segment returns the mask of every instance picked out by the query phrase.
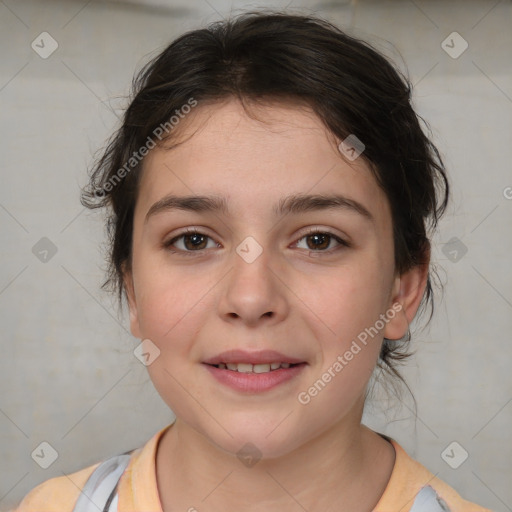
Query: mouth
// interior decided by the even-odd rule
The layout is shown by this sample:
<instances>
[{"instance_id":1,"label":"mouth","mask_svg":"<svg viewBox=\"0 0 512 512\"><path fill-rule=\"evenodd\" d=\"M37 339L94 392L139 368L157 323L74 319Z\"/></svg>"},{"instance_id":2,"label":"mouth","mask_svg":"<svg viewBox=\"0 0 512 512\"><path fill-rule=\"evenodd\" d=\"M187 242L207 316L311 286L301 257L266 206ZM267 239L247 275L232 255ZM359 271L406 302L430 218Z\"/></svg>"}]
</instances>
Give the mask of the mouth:
<instances>
[{"instance_id":1,"label":"mouth","mask_svg":"<svg viewBox=\"0 0 512 512\"><path fill-rule=\"evenodd\" d=\"M299 363L277 362L273 362L271 363L262 363L258 364L244 363L224 363L212 364L209 366L213 366L219 369L232 371L242 373L250 373L259 374L273 372L282 369L288 369L300 365L306 364L305 362Z\"/></svg>"},{"instance_id":2,"label":"mouth","mask_svg":"<svg viewBox=\"0 0 512 512\"><path fill-rule=\"evenodd\" d=\"M263 392L281 386L297 377L305 368L308 364L306 361L269 350L256 352L250 352L239 350L231 350L220 354L203 362L203 366L208 370L210 375L218 382L236 391L254 394Z\"/></svg>"}]
</instances>

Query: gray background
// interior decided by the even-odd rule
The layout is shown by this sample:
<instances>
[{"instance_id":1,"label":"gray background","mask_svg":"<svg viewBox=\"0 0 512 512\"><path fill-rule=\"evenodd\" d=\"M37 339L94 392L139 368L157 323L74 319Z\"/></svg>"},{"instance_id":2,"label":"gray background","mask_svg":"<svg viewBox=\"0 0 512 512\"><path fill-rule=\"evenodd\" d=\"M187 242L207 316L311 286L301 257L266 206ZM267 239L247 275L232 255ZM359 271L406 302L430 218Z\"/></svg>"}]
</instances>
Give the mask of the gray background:
<instances>
[{"instance_id":1,"label":"gray background","mask_svg":"<svg viewBox=\"0 0 512 512\"><path fill-rule=\"evenodd\" d=\"M112 2L0 0L0 42L1 176L0 199L1 248L0 299L2 335L0 365L0 510L8 510L39 482L86 467L110 455L140 446L174 417L154 389L145 368L132 353L139 342L130 335L126 316L118 315L114 299L101 291L104 235L102 213L85 211L79 203L79 187L87 181L86 169L119 120L113 114L124 106L133 72L179 33L225 17L232 10L269 5L215 0ZM429 329L416 333L413 344L418 352L403 371L418 403L416 418L411 398L378 395L365 411L365 423L397 439L408 452L467 498L499 511L512 510L511 464L512 380L510 371L512 318L511 225L512 199L512 81L511 77L512 9L511 1L335 1L320 3L290 0L271 4L276 8L288 7L293 12L316 12L376 45L403 68L402 56L415 87L415 106L433 128L433 136L445 159L453 187L453 201L435 239L433 256L445 285L444 298L438 297L436 315ZM58 458L47 470L40 467L30 455L45 440L58 452ZM58 49L44 60L30 46L45 30L58 42ZM456 59L443 50L442 42L455 30L470 46ZM444 43L459 52L462 40ZM47 237L58 251L44 253L48 246ZM460 444L448 449L449 458L440 455L454 441ZM456 469L450 467L461 462L465 450L470 456Z\"/></svg>"}]
</instances>

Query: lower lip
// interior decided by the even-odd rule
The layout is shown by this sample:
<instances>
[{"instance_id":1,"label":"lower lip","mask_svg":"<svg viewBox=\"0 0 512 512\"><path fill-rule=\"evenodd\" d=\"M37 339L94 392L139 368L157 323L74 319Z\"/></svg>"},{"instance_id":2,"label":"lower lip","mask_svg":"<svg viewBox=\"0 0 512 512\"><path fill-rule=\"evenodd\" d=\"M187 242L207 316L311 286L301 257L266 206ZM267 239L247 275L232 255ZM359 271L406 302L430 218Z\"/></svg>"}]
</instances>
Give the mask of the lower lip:
<instances>
[{"instance_id":1,"label":"lower lip","mask_svg":"<svg viewBox=\"0 0 512 512\"><path fill-rule=\"evenodd\" d=\"M292 379L304 370L306 363L302 363L286 368L281 368L263 373L244 373L225 369L221 369L211 365L205 364L209 372L220 382L238 391L255 393L270 390Z\"/></svg>"}]
</instances>

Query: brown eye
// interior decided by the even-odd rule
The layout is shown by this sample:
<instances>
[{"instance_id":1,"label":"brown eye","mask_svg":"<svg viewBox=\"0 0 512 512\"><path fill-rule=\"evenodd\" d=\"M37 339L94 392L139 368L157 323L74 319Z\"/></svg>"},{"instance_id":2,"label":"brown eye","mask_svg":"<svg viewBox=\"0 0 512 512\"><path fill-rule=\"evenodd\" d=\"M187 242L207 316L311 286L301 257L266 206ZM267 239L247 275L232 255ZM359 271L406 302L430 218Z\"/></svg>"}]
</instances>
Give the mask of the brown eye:
<instances>
[{"instance_id":1,"label":"brown eye","mask_svg":"<svg viewBox=\"0 0 512 512\"><path fill-rule=\"evenodd\" d=\"M304 236L300 238L296 245L298 246L301 240L306 240L306 247L303 248L310 251L325 252L331 252L331 250L336 250L340 245L348 248L349 244L339 237L333 234L333 233L316 230L308 233ZM334 240L339 246L329 249Z\"/></svg>"},{"instance_id":2,"label":"brown eye","mask_svg":"<svg viewBox=\"0 0 512 512\"><path fill-rule=\"evenodd\" d=\"M197 233L193 233L195 234L191 234L183 235L182 237L184 241L184 245L187 249L191 250L200 249L205 249L205 242L208 238L207 236Z\"/></svg>"},{"instance_id":3,"label":"brown eye","mask_svg":"<svg viewBox=\"0 0 512 512\"><path fill-rule=\"evenodd\" d=\"M180 252L185 254L202 251L207 248L208 240L213 240L208 236L197 231L190 230L179 235L164 243L164 247L172 252ZM182 241L181 246L176 248L176 244Z\"/></svg>"},{"instance_id":4,"label":"brown eye","mask_svg":"<svg viewBox=\"0 0 512 512\"><path fill-rule=\"evenodd\" d=\"M309 243L308 245L312 250L319 249L327 249L330 244L331 236L327 234L323 233L316 233L318 234L308 235L305 239L311 242L311 246Z\"/></svg>"}]
</instances>

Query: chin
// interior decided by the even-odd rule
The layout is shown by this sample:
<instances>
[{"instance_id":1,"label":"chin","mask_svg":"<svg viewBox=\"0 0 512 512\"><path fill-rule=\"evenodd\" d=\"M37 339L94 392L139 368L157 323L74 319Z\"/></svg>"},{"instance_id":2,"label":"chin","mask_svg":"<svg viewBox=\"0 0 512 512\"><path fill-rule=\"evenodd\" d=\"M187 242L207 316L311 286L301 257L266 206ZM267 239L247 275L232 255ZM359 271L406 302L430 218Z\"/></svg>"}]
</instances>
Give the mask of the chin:
<instances>
[{"instance_id":1,"label":"chin","mask_svg":"<svg viewBox=\"0 0 512 512\"><path fill-rule=\"evenodd\" d=\"M287 420L283 421L284 416L280 414L278 418L263 418L259 415L245 413L243 417L229 421L224 421L222 424L225 429L212 429L212 422L208 424L205 430L199 430L204 436L221 449L236 456L245 464L244 460L274 459L286 455L299 447L303 433L296 430ZM246 464L249 468L251 464Z\"/></svg>"}]
</instances>

